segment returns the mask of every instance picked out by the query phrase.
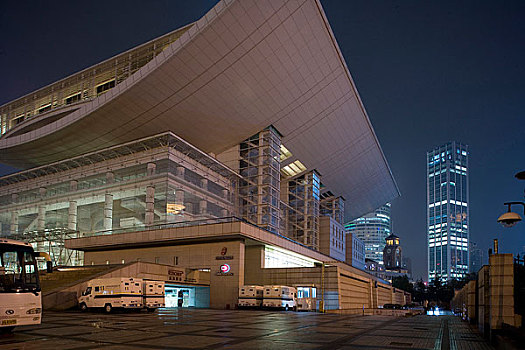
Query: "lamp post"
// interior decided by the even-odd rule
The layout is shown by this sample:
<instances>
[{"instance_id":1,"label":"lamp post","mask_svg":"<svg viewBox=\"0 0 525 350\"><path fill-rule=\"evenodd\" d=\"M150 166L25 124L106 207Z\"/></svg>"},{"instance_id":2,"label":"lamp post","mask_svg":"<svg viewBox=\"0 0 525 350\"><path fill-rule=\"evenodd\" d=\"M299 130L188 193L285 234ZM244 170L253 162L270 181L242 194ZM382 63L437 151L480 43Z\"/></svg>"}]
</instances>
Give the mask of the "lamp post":
<instances>
[{"instance_id":1,"label":"lamp post","mask_svg":"<svg viewBox=\"0 0 525 350\"><path fill-rule=\"evenodd\" d=\"M508 211L500 216L497 221L501 223L504 227L511 227L518 223L518 222L522 220L521 216L517 213L511 211L511 205L519 205L523 206L524 214L525 217L525 202L517 201L515 202L506 202L503 204L508 206ZM520 180L525 180L525 171L521 171L514 176Z\"/></svg>"}]
</instances>

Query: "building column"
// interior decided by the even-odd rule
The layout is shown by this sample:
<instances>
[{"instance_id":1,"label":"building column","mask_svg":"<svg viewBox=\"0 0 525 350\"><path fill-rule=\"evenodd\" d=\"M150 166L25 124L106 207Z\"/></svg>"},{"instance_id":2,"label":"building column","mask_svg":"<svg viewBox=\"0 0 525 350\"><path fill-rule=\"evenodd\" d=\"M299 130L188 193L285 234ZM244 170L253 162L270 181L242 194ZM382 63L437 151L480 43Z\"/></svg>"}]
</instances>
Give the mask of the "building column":
<instances>
[{"instance_id":1,"label":"building column","mask_svg":"<svg viewBox=\"0 0 525 350\"><path fill-rule=\"evenodd\" d=\"M76 180L71 180L70 183L70 191L77 191L78 189L78 181Z\"/></svg>"},{"instance_id":2,"label":"building column","mask_svg":"<svg viewBox=\"0 0 525 350\"><path fill-rule=\"evenodd\" d=\"M182 190L176 190L175 193L175 203L178 204L184 204L184 191Z\"/></svg>"},{"instance_id":3,"label":"building column","mask_svg":"<svg viewBox=\"0 0 525 350\"><path fill-rule=\"evenodd\" d=\"M154 221L154 203L155 187L152 185L148 185L146 188L146 199L145 220L145 225L152 225ZM149 168L149 163L148 166Z\"/></svg>"},{"instance_id":4,"label":"building column","mask_svg":"<svg viewBox=\"0 0 525 350\"><path fill-rule=\"evenodd\" d=\"M148 163L147 166L147 176L150 176L155 175L156 171L156 164L154 163Z\"/></svg>"},{"instance_id":5,"label":"building column","mask_svg":"<svg viewBox=\"0 0 525 350\"><path fill-rule=\"evenodd\" d=\"M38 208L37 225L36 229L40 231L45 229L45 215L46 209L45 205L39 205Z\"/></svg>"},{"instance_id":6,"label":"building column","mask_svg":"<svg viewBox=\"0 0 525 350\"><path fill-rule=\"evenodd\" d=\"M103 229L106 230L111 230L112 228L112 223L113 199L113 195L108 193L105 194L104 213L104 225Z\"/></svg>"},{"instance_id":7,"label":"building column","mask_svg":"<svg viewBox=\"0 0 525 350\"><path fill-rule=\"evenodd\" d=\"M185 169L186 168L178 166L180 167L176 167L176 172L177 176L184 177L185 171Z\"/></svg>"},{"instance_id":8,"label":"building column","mask_svg":"<svg viewBox=\"0 0 525 350\"><path fill-rule=\"evenodd\" d=\"M206 214L207 212L207 201L205 200L201 200L199 203L199 214Z\"/></svg>"},{"instance_id":9,"label":"building column","mask_svg":"<svg viewBox=\"0 0 525 350\"><path fill-rule=\"evenodd\" d=\"M77 229L77 202L75 201L70 201L69 203L68 216L68 229L76 231Z\"/></svg>"},{"instance_id":10,"label":"building column","mask_svg":"<svg viewBox=\"0 0 525 350\"><path fill-rule=\"evenodd\" d=\"M201 188L207 191L208 189L208 179L203 179L205 178L201 179L200 184L201 184Z\"/></svg>"},{"instance_id":11,"label":"building column","mask_svg":"<svg viewBox=\"0 0 525 350\"><path fill-rule=\"evenodd\" d=\"M113 184L114 182L114 173L110 171L111 172L106 172L106 184Z\"/></svg>"},{"instance_id":12,"label":"building column","mask_svg":"<svg viewBox=\"0 0 525 350\"><path fill-rule=\"evenodd\" d=\"M13 210L14 211L11 211L10 231L10 234L17 234L18 232L18 219L19 221L18 211Z\"/></svg>"}]
</instances>

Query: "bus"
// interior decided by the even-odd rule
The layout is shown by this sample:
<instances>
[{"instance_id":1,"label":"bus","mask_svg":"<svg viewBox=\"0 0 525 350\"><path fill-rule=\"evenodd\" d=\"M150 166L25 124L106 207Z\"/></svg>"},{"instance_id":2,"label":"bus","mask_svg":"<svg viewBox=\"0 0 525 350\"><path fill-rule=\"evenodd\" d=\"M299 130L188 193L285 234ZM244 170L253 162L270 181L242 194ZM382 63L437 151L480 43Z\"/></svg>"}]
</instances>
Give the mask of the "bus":
<instances>
[{"instance_id":1,"label":"bus","mask_svg":"<svg viewBox=\"0 0 525 350\"><path fill-rule=\"evenodd\" d=\"M27 243L5 238L0 238L0 332L4 333L12 331L16 326L41 324L42 308L42 298L36 258L38 256L46 257L47 262L47 270L51 273L51 260L48 254L44 253L35 253L31 245Z\"/></svg>"}]
</instances>

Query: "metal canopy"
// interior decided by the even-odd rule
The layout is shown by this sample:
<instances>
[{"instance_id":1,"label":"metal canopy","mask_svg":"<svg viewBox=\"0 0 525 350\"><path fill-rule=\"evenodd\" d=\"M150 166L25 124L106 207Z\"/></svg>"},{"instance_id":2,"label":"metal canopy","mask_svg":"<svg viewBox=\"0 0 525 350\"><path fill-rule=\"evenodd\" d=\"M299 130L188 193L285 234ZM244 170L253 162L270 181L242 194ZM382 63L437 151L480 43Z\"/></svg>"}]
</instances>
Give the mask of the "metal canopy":
<instances>
[{"instance_id":1,"label":"metal canopy","mask_svg":"<svg viewBox=\"0 0 525 350\"><path fill-rule=\"evenodd\" d=\"M309 169L317 169L323 176L323 184L335 194L344 196L347 202L345 219L349 220L371 211L398 196L398 189L321 6L318 0L292 1L237 0L220 2L177 40L151 61L120 84L92 101L82 105L79 110L29 133L0 140L0 162L24 168L50 163L170 130L206 153L218 154L272 124L283 136L282 140L291 153Z\"/></svg>"}]
</instances>

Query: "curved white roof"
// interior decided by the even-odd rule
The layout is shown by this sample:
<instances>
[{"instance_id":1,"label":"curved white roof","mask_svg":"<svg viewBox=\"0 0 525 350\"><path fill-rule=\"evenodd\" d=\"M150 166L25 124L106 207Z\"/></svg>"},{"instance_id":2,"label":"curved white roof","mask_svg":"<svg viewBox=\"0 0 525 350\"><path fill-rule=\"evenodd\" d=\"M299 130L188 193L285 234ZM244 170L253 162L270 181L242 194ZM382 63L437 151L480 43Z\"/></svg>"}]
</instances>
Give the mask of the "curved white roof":
<instances>
[{"instance_id":1,"label":"curved white roof","mask_svg":"<svg viewBox=\"0 0 525 350\"><path fill-rule=\"evenodd\" d=\"M177 40L137 72L111 90L89 102L82 104L79 109L51 123L19 135L13 131L10 137L0 139L0 162L24 168L45 164L166 131L173 132L205 152L221 153L271 124L283 135L283 144L310 169L316 169L321 173L323 182L332 192L345 196L347 220L371 211L398 196L398 190L362 103L319 1L238 0L220 2Z\"/></svg>"}]
</instances>

